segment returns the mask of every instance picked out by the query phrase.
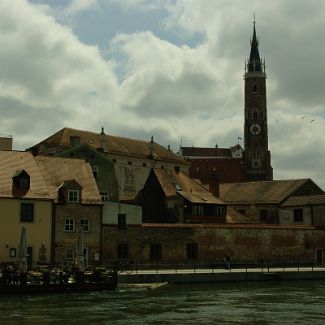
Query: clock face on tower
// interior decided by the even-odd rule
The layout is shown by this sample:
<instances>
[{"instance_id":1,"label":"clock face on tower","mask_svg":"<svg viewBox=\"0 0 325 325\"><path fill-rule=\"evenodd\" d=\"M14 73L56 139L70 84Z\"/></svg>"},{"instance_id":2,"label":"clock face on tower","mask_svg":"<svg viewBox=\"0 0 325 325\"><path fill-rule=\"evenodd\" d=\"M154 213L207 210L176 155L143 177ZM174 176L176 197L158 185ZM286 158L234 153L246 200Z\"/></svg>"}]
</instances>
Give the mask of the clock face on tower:
<instances>
[{"instance_id":1,"label":"clock face on tower","mask_svg":"<svg viewBox=\"0 0 325 325\"><path fill-rule=\"evenodd\" d=\"M261 132L261 128L260 125L259 125L255 123L256 124L252 124L250 127L250 130L251 134L256 135L257 135Z\"/></svg>"}]
</instances>

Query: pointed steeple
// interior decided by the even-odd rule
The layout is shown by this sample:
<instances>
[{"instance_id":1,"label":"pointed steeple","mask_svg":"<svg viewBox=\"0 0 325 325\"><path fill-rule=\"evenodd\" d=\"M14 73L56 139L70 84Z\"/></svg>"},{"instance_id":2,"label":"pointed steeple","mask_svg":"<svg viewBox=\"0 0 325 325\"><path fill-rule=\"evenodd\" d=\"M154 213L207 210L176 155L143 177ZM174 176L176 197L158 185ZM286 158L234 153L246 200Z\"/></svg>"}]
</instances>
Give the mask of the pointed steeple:
<instances>
[{"instance_id":1,"label":"pointed steeple","mask_svg":"<svg viewBox=\"0 0 325 325\"><path fill-rule=\"evenodd\" d=\"M247 64L247 72L262 72L262 64L259 53L257 36L256 35L255 20L254 18L253 37L251 41L251 48L249 60Z\"/></svg>"}]
</instances>

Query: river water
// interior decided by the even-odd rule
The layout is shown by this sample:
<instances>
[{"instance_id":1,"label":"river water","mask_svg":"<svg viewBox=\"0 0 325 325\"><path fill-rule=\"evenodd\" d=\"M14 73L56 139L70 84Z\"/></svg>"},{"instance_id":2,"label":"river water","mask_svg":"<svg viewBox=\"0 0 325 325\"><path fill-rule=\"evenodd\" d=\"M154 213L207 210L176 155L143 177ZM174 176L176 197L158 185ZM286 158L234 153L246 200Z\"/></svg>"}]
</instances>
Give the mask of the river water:
<instances>
[{"instance_id":1,"label":"river water","mask_svg":"<svg viewBox=\"0 0 325 325\"><path fill-rule=\"evenodd\" d=\"M153 290L137 288L129 288L119 289L114 292L105 292L74 294L65 294L38 296L22 296L18 297L0 296L0 324L58 324L62 325L69 324L167 324L294 324L325 324L325 282L303 281L305 282L271 282L194 285L169 285Z\"/></svg>"}]
</instances>

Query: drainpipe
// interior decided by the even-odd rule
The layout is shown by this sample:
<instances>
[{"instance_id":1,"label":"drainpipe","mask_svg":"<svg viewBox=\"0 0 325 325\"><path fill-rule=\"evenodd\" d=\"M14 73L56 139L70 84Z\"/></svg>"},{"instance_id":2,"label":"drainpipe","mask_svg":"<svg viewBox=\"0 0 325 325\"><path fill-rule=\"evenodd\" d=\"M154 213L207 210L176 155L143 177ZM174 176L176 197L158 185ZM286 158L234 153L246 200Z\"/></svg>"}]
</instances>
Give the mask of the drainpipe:
<instances>
[{"instance_id":1,"label":"drainpipe","mask_svg":"<svg viewBox=\"0 0 325 325\"><path fill-rule=\"evenodd\" d=\"M99 250L100 248L99 257L99 263L102 264L102 253L103 237L103 233L102 235L103 229L103 209L104 203L102 203L100 211L100 245Z\"/></svg>"},{"instance_id":2,"label":"drainpipe","mask_svg":"<svg viewBox=\"0 0 325 325\"><path fill-rule=\"evenodd\" d=\"M56 228L55 230L56 222L56 206L53 200L52 203L52 219L51 240L51 264L54 265L55 259L55 250Z\"/></svg>"}]
</instances>

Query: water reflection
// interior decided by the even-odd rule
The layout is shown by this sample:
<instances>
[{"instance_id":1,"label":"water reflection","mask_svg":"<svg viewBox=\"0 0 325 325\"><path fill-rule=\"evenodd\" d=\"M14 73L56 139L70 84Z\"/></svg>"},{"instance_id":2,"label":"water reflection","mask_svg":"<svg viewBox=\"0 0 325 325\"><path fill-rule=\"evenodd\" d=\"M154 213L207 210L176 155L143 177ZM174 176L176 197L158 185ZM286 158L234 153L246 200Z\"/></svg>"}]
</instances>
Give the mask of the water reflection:
<instances>
[{"instance_id":1,"label":"water reflection","mask_svg":"<svg viewBox=\"0 0 325 325\"><path fill-rule=\"evenodd\" d=\"M115 292L108 292L18 297L0 297L0 324L127 324L235 324L311 324L325 324L325 282L306 282L237 283L225 284L191 285L170 285L154 290L135 288L120 289Z\"/></svg>"}]
</instances>

